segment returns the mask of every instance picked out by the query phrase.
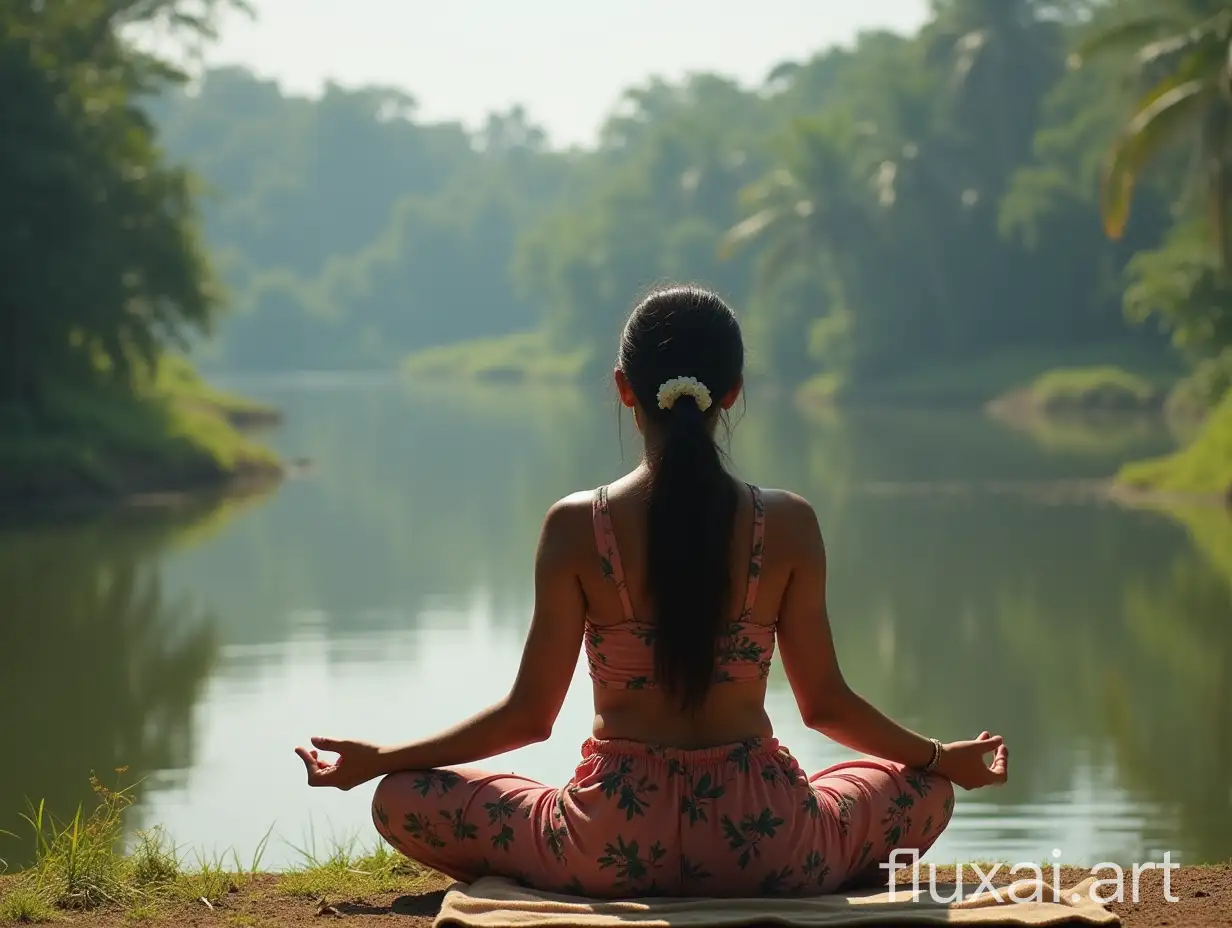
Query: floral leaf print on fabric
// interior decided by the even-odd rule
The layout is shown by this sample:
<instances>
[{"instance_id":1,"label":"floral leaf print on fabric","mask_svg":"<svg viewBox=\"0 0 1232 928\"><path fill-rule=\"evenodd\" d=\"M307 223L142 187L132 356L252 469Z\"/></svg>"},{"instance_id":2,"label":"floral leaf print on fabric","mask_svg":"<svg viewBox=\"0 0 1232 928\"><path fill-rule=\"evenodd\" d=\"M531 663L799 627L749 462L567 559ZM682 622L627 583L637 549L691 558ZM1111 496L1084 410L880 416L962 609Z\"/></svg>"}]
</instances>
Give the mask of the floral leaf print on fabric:
<instances>
[{"instance_id":1,"label":"floral leaf print on fabric","mask_svg":"<svg viewBox=\"0 0 1232 928\"><path fill-rule=\"evenodd\" d=\"M484 803L484 808L488 813L490 824L496 824L504 821L513 816L515 809L512 799L505 796L501 796L494 802L490 802Z\"/></svg>"},{"instance_id":2,"label":"floral leaf print on fabric","mask_svg":"<svg viewBox=\"0 0 1232 928\"><path fill-rule=\"evenodd\" d=\"M422 816L415 813L406 813L403 829L414 838L429 847L438 849L446 847L446 843L439 835L434 824L430 822L426 815Z\"/></svg>"},{"instance_id":3,"label":"floral leaf print on fabric","mask_svg":"<svg viewBox=\"0 0 1232 928\"><path fill-rule=\"evenodd\" d=\"M502 826L491 839L492 845L508 852L515 836L514 828L507 821L513 817L517 809L512 799L506 796L501 796L496 801L484 803L484 808L488 815L489 824Z\"/></svg>"},{"instance_id":4,"label":"floral leaf print on fabric","mask_svg":"<svg viewBox=\"0 0 1232 928\"><path fill-rule=\"evenodd\" d=\"M383 828L387 831L389 830L389 818L388 814L381 805L374 805L374 816Z\"/></svg>"},{"instance_id":5,"label":"floral leaf print on fabric","mask_svg":"<svg viewBox=\"0 0 1232 928\"><path fill-rule=\"evenodd\" d=\"M830 872L830 868L824 861L820 851L812 850L806 856L802 868L802 873L807 883L813 883L821 887Z\"/></svg>"},{"instance_id":6,"label":"floral leaf print on fabric","mask_svg":"<svg viewBox=\"0 0 1232 928\"><path fill-rule=\"evenodd\" d=\"M752 552L748 568L749 576L755 579L760 577L764 544L762 540L758 539L753 545Z\"/></svg>"},{"instance_id":7,"label":"floral leaf print on fabric","mask_svg":"<svg viewBox=\"0 0 1232 928\"><path fill-rule=\"evenodd\" d=\"M776 765L768 764L763 766L761 773L762 780L772 785L778 783L782 772Z\"/></svg>"},{"instance_id":8,"label":"floral leaf print on fabric","mask_svg":"<svg viewBox=\"0 0 1232 928\"><path fill-rule=\"evenodd\" d=\"M609 843L605 845L605 855L599 858L597 862L600 869L616 868L617 884L638 887L644 886L652 868L660 866L662 859L667 853L661 843L656 841L648 850L648 856L644 859L640 854L640 847L637 839L626 843L623 837L618 835L615 844Z\"/></svg>"},{"instance_id":9,"label":"floral leaf print on fabric","mask_svg":"<svg viewBox=\"0 0 1232 928\"><path fill-rule=\"evenodd\" d=\"M653 647L657 636L657 631L654 625L638 624L632 628L633 635L648 647Z\"/></svg>"},{"instance_id":10,"label":"floral leaf print on fabric","mask_svg":"<svg viewBox=\"0 0 1232 928\"><path fill-rule=\"evenodd\" d=\"M919 771L915 770L908 770L904 776L906 781L911 788L921 797L926 797L931 788L932 784L932 780L930 776Z\"/></svg>"},{"instance_id":11,"label":"floral leaf print on fabric","mask_svg":"<svg viewBox=\"0 0 1232 928\"><path fill-rule=\"evenodd\" d=\"M742 850L736 861L741 870L746 868L751 858L760 857L759 843L766 838L773 838L779 826L784 825L784 820L774 816L773 810L767 807L755 815L751 813L743 816L738 826L729 816L724 815L721 822L724 835L731 850Z\"/></svg>"},{"instance_id":12,"label":"floral leaf print on fabric","mask_svg":"<svg viewBox=\"0 0 1232 928\"><path fill-rule=\"evenodd\" d=\"M601 632L593 626L588 626L586 633L588 646L594 653L594 659L603 664L607 664L607 658L600 649L605 642L605 639Z\"/></svg>"},{"instance_id":13,"label":"floral leaf print on fabric","mask_svg":"<svg viewBox=\"0 0 1232 928\"><path fill-rule=\"evenodd\" d=\"M690 793L682 796L680 806L680 814L689 816L690 825L695 825L698 821L707 822L706 803L711 800L717 799L724 794L724 787L720 784L712 781L709 773L705 773L694 782L690 779Z\"/></svg>"},{"instance_id":14,"label":"floral leaf print on fabric","mask_svg":"<svg viewBox=\"0 0 1232 928\"><path fill-rule=\"evenodd\" d=\"M856 804L856 798L844 794L838 797L836 804L839 816L838 822L840 835L845 837L849 834L852 820L852 814Z\"/></svg>"},{"instance_id":15,"label":"floral leaf print on fabric","mask_svg":"<svg viewBox=\"0 0 1232 928\"><path fill-rule=\"evenodd\" d=\"M908 793L901 793L893 798L885 816L882 820L882 824L885 828L885 840L892 847L896 846L902 839L904 833L910 830L911 822L910 811L914 805L914 800Z\"/></svg>"},{"instance_id":16,"label":"floral leaf print on fabric","mask_svg":"<svg viewBox=\"0 0 1232 928\"><path fill-rule=\"evenodd\" d=\"M746 635L741 634L744 629L740 626L734 626L735 631L728 637L721 640L718 656L718 664L745 663L761 663L767 649Z\"/></svg>"},{"instance_id":17,"label":"floral leaf print on fabric","mask_svg":"<svg viewBox=\"0 0 1232 928\"><path fill-rule=\"evenodd\" d=\"M441 796L445 795L462 781L460 775L452 771L446 770L430 770L417 774L412 787L426 798L431 792Z\"/></svg>"},{"instance_id":18,"label":"floral leaf print on fabric","mask_svg":"<svg viewBox=\"0 0 1232 928\"><path fill-rule=\"evenodd\" d=\"M478 827L474 824L466 822L463 818L463 808L458 808L452 812L441 810L440 815L451 827L453 836L456 840L477 839Z\"/></svg>"},{"instance_id":19,"label":"floral leaf print on fabric","mask_svg":"<svg viewBox=\"0 0 1232 928\"><path fill-rule=\"evenodd\" d=\"M802 808L811 818L815 819L819 817L820 813L820 804L817 794L810 788L805 798L802 802Z\"/></svg>"},{"instance_id":20,"label":"floral leaf print on fabric","mask_svg":"<svg viewBox=\"0 0 1232 928\"><path fill-rule=\"evenodd\" d=\"M617 808L626 812L627 820L632 820L635 815L645 815L646 808L650 805L648 795L658 791L659 787L653 780L650 774L645 774L635 781L631 775L635 765L632 758L624 757L620 759L618 768L603 775L600 780L600 788L607 799L619 795Z\"/></svg>"},{"instance_id":21,"label":"floral leaf print on fabric","mask_svg":"<svg viewBox=\"0 0 1232 928\"><path fill-rule=\"evenodd\" d=\"M751 768L750 759L760 745L756 739L750 739L733 748L728 754L727 760L736 764L741 773L749 773Z\"/></svg>"},{"instance_id":22,"label":"floral leaf print on fabric","mask_svg":"<svg viewBox=\"0 0 1232 928\"><path fill-rule=\"evenodd\" d=\"M554 828L550 823L545 823L543 831L545 841L550 852L558 863L566 863L565 843L568 836L568 829L563 825Z\"/></svg>"},{"instance_id":23,"label":"floral leaf print on fabric","mask_svg":"<svg viewBox=\"0 0 1232 928\"><path fill-rule=\"evenodd\" d=\"M511 825L506 824L501 827L498 833L491 838L493 846L501 849L508 852L515 837L515 833Z\"/></svg>"},{"instance_id":24,"label":"floral leaf print on fabric","mask_svg":"<svg viewBox=\"0 0 1232 928\"><path fill-rule=\"evenodd\" d=\"M857 871L861 870L868 859L869 855L873 848L872 842L866 842L863 847L855 869Z\"/></svg>"},{"instance_id":25,"label":"floral leaf print on fabric","mask_svg":"<svg viewBox=\"0 0 1232 928\"><path fill-rule=\"evenodd\" d=\"M784 885L791 876L794 870L784 866L781 870L769 872L762 880L760 886L760 892L762 896L777 896L782 895L787 891Z\"/></svg>"},{"instance_id":26,"label":"floral leaf print on fabric","mask_svg":"<svg viewBox=\"0 0 1232 928\"><path fill-rule=\"evenodd\" d=\"M682 881L698 883L712 878L713 874L706 870L702 864L692 861L685 857L682 857L680 866Z\"/></svg>"}]
</instances>

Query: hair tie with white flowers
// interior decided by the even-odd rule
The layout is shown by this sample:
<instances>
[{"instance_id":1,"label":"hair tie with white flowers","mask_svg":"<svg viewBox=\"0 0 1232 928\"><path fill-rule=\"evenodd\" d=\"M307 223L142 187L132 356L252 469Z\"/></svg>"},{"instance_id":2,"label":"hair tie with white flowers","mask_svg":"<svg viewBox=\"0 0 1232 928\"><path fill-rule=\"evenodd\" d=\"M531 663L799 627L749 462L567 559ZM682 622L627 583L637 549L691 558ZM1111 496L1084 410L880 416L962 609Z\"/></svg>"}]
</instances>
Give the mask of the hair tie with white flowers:
<instances>
[{"instance_id":1,"label":"hair tie with white flowers","mask_svg":"<svg viewBox=\"0 0 1232 928\"><path fill-rule=\"evenodd\" d=\"M659 408L669 410L680 396L692 396L699 410L705 412L712 404L710 391L706 386L694 377L676 377L667 381L660 386L657 396Z\"/></svg>"}]
</instances>

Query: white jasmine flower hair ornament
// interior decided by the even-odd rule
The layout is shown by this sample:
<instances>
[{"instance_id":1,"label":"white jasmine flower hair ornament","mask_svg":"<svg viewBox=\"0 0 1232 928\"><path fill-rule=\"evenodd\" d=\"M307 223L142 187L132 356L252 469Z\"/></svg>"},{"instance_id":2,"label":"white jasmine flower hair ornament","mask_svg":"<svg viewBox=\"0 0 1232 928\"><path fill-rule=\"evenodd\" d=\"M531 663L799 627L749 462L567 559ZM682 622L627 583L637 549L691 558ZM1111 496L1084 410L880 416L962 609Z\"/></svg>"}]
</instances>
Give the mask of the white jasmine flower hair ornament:
<instances>
[{"instance_id":1,"label":"white jasmine flower hair ornament","mask_svg":"<svg viewBox=\"0 0 1232 928\"><path fill-rule=\"evenodd\" d=\"M668 380L661 385L657 394L659 409L670 409L680 396L692 396L699 410L705 412L712 404L711 394L708 388L694 377L677 377Z\"/></svg>"}]
</instances>

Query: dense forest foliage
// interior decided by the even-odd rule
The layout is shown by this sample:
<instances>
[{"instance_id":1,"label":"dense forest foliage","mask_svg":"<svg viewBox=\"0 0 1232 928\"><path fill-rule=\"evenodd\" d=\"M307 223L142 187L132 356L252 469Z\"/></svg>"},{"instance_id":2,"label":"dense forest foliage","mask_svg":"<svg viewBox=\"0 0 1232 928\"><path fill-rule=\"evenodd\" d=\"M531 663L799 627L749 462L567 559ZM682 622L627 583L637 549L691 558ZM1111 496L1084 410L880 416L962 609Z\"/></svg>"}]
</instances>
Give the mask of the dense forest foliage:
<instances>
[{"instance_id":1,"label":"dense forest foliage","mask_svg":"<svg viewBox=\"0 0 1232 928\"><path fill-rule=\"evenodd\" d=\"M130 28L145 26L194 42L212 35L216 11L229 0L0 0L0 280L0 501L26 501L70 491L105 496L140 487L153 472L160 490L225 481L244 469L273 470L272 458L234 433L216 400L182 360L167 361L166 354L211 333L223 301L200 241L191 178L186 169L166 159L142 102L187 78L169 62L138 50L126 37Z\"/></svg>"},{"instance_id":2,"label":"dense forest foliage","mask_svg":"<svg viewBox=\"0 0 1232 928\"><path fill-rule=\"evenodd\" d=\"M640 288L668 278L711 284L733 300L746 320L757 368L793 383L823 371L848 380L871 381L922 365L950 364L1013 346L1045 349L1131 340L1162 346L1158 325L1130 329L1123 312L1185 327L1183 308L1210 290L1205 235L1177 205L1187 158L1181 148L1162 157L1137 187L1132 220L1114 240L1100 227L1100 181L1109 148L1153 75L1132 79L1133 46L1076 64L1081 43L1132 21L1139 44L1229 7L1223 2L1172 0L1152 33L1139 17L1159 13L1160 3L1137 0L936 0L933 19L915 36L870 32L850 46L775 67L761 86L747 88L712 73L675 84L654 80L628 90L591 150L555 151L523 109L492 115L481 131L420 120L413 97L398 89L328 87L318 99L297 98L241 69L210 71L198 85L158 100L153 109L167 149L204 178L206 234L236 307L207 359L222 367L252 369L388 367L412 351L469 339L537 329L562 348L586 347L604 364L623 314ZM1178 339L1196 358L1212 353L1191 327Z\"/></svg>"},{"instance_id":3,"label":"dense forest foliage","mask_svg":"<svg viewBox=\"0 0 1232 928\"><path fill-rule=\"evenodd\" d=\"M843 389L1030 352L1038 370L1110 349L1162 361L1176 348L1195 370L1187 388L1206 406L1226 390L1232 365L1227 219L1232 137L1228 56L1232 11L1229 0L934 0L932 18L914 36L875 31L804 61L779 63L756 88L704 73L675 84L653 79L626 91L591 148L558 151L523 108L492 114L480 130L422 120L408 90L329 85L318 98L296 97L243 69L210 70L194 81L128 42L129 27L154 22L197 39L210 37L215 0L0 0L0 178L5 336L0 342L0 428L30 432L57 418L68 430L59 445L25 446L25 472L82 443L73 433L82 411L62 398L149 394L168 348L190 347L199 363L230 370L393 369L409 355L446 346L445 367L490 374L476 352L491 351L499 373L561 376L606 367L620 322L638 290L668 278L701 281L730 297L745 321L753 370L783 382ZM186 430L166 419L127 423L129 454L153 433Z\"/></svg>"}]
</instances>

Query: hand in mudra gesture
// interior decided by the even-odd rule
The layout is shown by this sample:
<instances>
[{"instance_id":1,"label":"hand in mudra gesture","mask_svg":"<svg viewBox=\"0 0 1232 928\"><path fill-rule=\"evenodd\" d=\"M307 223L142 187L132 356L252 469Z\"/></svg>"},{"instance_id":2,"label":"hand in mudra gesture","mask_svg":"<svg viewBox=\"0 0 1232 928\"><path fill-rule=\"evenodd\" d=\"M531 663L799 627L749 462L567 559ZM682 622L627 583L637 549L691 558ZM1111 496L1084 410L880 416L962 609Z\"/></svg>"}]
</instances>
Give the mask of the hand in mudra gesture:
<instances>
[{"instance_id":1,"label":"hand in mudra gesture","mask_svg":"<svg viewBox=\"0 0 1232 928\"><path fill-rule=\"evenodd\" d=\"M314 737L310 740L315 749L300 747L295 748L296 753L305 764L309 787L333 787L346 791L389 772L383 766L383 749L378 745L363 741ZM337 754L333 760L322 760L316 749Z\"/></svg>"},{"instance_id":2,"label":"hand in mudra gesture","mask_svg":"<svg viewBox=\"0 0 1232 928\"><path fill-rule=\"evenodd\" d=\"M1003 738L984 731L976 740L955 742L943 745L941 759L936 772L964 790L972 790L984 787L1004 784L1008 778L1008 751ZM989 754L993 755L991 763L986 759Z\"/></svg>"}]
</instances>

